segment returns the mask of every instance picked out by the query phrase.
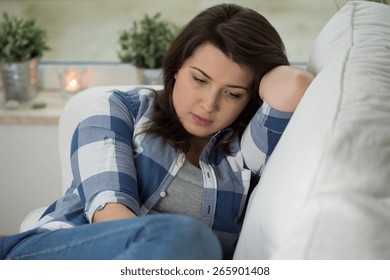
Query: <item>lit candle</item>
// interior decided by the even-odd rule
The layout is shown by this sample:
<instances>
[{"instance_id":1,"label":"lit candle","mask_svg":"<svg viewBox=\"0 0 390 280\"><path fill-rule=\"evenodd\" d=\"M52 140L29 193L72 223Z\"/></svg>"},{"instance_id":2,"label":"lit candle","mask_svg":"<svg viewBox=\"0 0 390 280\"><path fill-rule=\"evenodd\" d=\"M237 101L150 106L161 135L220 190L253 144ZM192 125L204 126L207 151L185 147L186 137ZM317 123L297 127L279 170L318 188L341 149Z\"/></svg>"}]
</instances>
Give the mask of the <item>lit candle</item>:
<instances>
[{"instance_id":1,"label":"lit candle","mask_svg":"<svg viewBox=\"0 0 390 280\"><path fill-rule=\"evenodd\" d=\"M85 69L79 69L75 68L77 69L65 69L61 72L59 72L59 76L61 87L63 94L64 98L69 98L73 96L86 87L86 81L84 76L85 72Z\"/></svg>"},{"instance_id":2,"label":"lit candle","mask_svg":"<svg viewBox=\"0 0 390 280\"><path fill-rule=\"evenodd\" d=\"M78 78L76 73L74 72L70 72L65 78L66 81L65 86L65 90L69 92L77 92L80 88L80 81L76 78Z\"/></svg>"}]
</instances>

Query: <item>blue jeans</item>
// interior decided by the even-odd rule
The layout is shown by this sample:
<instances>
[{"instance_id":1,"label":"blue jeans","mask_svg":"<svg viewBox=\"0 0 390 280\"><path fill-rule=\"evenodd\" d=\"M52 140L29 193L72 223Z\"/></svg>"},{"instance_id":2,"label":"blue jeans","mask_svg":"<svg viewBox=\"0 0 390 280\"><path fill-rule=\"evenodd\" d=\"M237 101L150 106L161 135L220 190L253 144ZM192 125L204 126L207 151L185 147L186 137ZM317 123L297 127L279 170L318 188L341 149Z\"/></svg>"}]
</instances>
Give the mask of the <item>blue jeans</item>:
<instances>
[{"instance_id":1,"label":"blue jeans","mask_svg":"<svg viewBox=\"0 0 390 280\"><path fill-rule=\"evenodd\" d=\"M196 219L186 216L167 214L156 214L138 218L110 221L83 225L68 229L63 229L36 234L27 238L16 245L8 255L6 259L39 259L43 260L54 259L69 259L73 260L82 259L94 260L99 259L124 259L128 260L151 259L157 260L170 259L222 259L222 251L218 240L214 233L205 225Z\"/></svg>"}]
</instances>

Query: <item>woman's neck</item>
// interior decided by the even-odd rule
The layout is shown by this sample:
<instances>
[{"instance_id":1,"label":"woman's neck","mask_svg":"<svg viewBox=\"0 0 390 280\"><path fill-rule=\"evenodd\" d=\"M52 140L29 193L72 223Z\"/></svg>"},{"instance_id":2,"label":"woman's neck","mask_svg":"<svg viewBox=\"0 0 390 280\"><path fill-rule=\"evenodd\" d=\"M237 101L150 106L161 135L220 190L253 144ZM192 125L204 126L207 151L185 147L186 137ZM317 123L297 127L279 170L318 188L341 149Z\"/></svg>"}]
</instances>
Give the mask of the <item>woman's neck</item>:
<instances>
[{"instance_id":1,"label":"woman's neck","mask_svg":"<svg viewBox=\"0 0 390 280\"><path fill-rule=\"evenodd\" d=\"M190 146L188 152L186 153L186 157L189 162L195 166L199 167L200 169L199 160L201 155L203 151L207 144L208 144L209 140L208 138L204 138L192 137L190 141Z\"/></svg>"}]
</instances>

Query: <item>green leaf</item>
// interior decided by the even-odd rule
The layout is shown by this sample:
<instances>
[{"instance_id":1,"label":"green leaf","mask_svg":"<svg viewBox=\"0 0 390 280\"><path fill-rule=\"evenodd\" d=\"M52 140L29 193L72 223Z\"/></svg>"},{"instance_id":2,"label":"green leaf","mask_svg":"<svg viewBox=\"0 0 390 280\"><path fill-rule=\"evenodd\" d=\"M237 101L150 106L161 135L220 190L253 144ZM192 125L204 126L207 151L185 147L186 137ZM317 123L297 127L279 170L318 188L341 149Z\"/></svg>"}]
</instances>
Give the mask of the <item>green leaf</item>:
<instances>
[{"instance_id":1,"label":"green leaf","mask_svg":"<svg viewBox=\"0 0 390 280\"><path fill-rule=\"evenodd\" d=\"M22 62L34 58L38 58L42 56L44 52L50 49L47 44L47 36L46 31L38 27L33 19L22 19L12 16L7 13L3 13L2 21L0 24L0 63L5 63Z\"/></svg>"},{"instance_id":2,"label":"green leaf","mask_svg":"<svg viewBox=\"0 0 390 280\"><path fill-rule=\"evenodd\" d=\"M161 19L161 14L158 13L151 17L146 15L139 21L134 21L130 29L121 31L119 34L119 41L118 41L120 49L118 52L118 58L123 62L128 62L132 63L138 67L145 68L158 68L162 67L162 61L170 45L176 36L178 32L177 26Z\"/></svg>"}]
</instances>

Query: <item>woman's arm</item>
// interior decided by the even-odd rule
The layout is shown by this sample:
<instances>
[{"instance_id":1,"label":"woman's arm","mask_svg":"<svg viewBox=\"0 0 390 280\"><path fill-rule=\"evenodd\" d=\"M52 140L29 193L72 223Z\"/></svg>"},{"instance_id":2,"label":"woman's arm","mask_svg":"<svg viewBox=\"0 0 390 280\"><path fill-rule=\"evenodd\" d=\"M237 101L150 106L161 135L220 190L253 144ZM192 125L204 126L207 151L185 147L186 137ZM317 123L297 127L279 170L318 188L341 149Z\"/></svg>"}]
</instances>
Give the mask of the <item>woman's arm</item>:
<instances>
[{"instance_id":1,"label":"woman's arm","mask_svg":"<svg viewBox=\"0 0 390 280\"><path fill-rule=\"evenodd\" d=\"M289 66L278 66L265 74L260 83L259 90L260 98L274 109L285 112L294 112L298 104L306 90L314 78L313 74L305 70Z\"/></svg>"},{"instance_id":2,"label":"woman's arm","mask_svg":"<svg viewBox=\"0 0 390 280\"><path fill-rule=\"evenodd\" d=\"M107 203L104 208L101 209L95 212L93 216L92 221L93 223L119 219L133 218L137 216L130 210L130 209L123 205L118 203Z\"/></svg>"},{"instance_id":3,"label":"woman's arm","mask_svg":"<svg viewBox=\"0 0 390 280\"><path fill-rule=\"evenodd\" d=\"M98 97L87 111L83 119L78 126L73 136L71 154L71 162L74 184L77 188L77 192L80 196L80 203L83 203L85 216L88 221L92 222L132 217L140 214L140 207L136 169L133 156L133 145L132 138L134 127L133 118L126 104L127 93L104 92ZM94 214L100 209L99 214ZM102 204L107 206L102 208Z\"/></svg>"},{"instance_id":4,"label":"woman's arm","mask_svg":"<svg viewBox=\"0 0 390 280\"><path fill-rule=\"evenodd\" d=\"M254 172L260 174L267 160L275 148L289 121L304 93L314 77L312 74L304 70L288 66L280 66L273 69L264 76L260 82L259 91L260 97L265 101L249 124L242 137L241 142L241 148L246 165Z\"/></svg>"}]
</instances>

